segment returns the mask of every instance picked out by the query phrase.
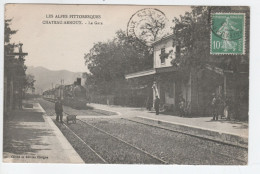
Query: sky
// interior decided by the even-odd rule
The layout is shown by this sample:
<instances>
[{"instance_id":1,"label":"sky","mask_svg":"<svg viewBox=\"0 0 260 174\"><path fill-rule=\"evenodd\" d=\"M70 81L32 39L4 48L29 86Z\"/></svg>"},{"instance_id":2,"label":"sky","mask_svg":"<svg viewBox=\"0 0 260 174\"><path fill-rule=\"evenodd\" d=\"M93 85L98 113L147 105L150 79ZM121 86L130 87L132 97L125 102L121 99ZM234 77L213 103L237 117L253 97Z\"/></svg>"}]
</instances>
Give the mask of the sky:
<instances>
[{"instance_id":1,"label":"sky","mask_svg":"<svg viewBox=\"0 0 260 174\"><path fill-rule=\"evenodd\" d=\"M138 6L100 5L64 5L20 4L8 4L5 8L5 19L12 19L11 28L19 31L12 37L11 41L16 43L23 42L23 51L28 52L28 56L25 57L27 66L41 66L53 70L68 70L74 72L84 72L88 71L87 67L84 60L84 55L92 48L94 43L107 41L115 36L115 32L120 29L126 32L127 28L127 24L132 15L136 13L139 10L146 8L156 8L163 12L169 21L169 26L172 25L172 20L174 17L178 17L186 12L191 10L189 6ZM73 21L81 21L83 24L45 24L51 21ZM96 19L84 18L77 18L71 19L68 15L97 15L101 17ZM101 25L90 25L89 22L94 22L96 21L103 24ZM61 15L65 15L61 19Z\"/></svg>"}]
</instances>

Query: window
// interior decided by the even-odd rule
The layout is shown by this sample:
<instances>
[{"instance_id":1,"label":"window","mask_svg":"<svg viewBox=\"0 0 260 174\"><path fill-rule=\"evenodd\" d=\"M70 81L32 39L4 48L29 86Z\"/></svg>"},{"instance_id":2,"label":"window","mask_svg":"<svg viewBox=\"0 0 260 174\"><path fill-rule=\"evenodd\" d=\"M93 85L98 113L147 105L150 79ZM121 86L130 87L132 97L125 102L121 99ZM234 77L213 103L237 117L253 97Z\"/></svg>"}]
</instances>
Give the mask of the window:
<instances>
[{"instance_id":1,"label":"window","mask_svg":"<svg viewBox=\"0 0 260 174\"><path fill-rule=\"evenodd\" d=\"M161 62L161 64L164 64L165 62L165 48L163 48L162 47L160 56Z\"/></svg>"}]
</instances>

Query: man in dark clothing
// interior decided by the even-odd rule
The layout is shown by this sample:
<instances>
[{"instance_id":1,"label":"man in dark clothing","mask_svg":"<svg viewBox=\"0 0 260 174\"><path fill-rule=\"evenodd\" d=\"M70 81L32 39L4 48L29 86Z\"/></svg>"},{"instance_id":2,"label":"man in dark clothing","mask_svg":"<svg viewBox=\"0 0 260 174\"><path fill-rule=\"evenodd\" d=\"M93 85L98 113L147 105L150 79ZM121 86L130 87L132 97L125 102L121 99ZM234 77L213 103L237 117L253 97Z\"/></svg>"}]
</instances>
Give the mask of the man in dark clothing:
<instances>
[{"instance_id":1,"label":"man in dark clothing","mask_svg":"<svg viewBox=\"0 0 260 174\"><path fill-rule=\"evenodd\" d=\"M151 109L153 105L153 100L150 98L153 98L148 96L147 103L147 108L150 112L151 110Z\"/></svg>"},{"instance_id":2,"label":"man in dark clothing","mask_svg":"<svg viewBox=\"0 0 260 174\"><path fill-rule=\"evenodd\" d=\"M63 123L63 119L62 121L63 117L63 109L62 104L60 99L59 97L55 104L56 119L57 123L59 120L62 124Z\"/></svg>"},{"instance_id":3,"label":"man in dark clothing","mask_svg":"<svg viewBox=\"0 0 260 174\"><path fill-rule=\"evenodd\" d=\"M179 107L180 117L184 117L185 115L185 100L182 95L181 93L179 96Z\"/></svg>"},{"instance_id":4,"label":"man in dark clothing","mask_svg":"<svg viewBox=\"0 0 260 174\"><path fill-rule=\"evenodd\" d=\"M155 102L154 106L156 111L156 115L159 115L159 112L160 100L158 96L156 96Z\"/></svg>"},{"instance_id":5,"label":"man in dark clothing","mask_svg":"<svg viewBox=\"0 0 260 174\"><path fill-rule=\"evenodd\" d=\"M212 94L211 107L211 111L213 118L213 120L218 120L218 100L216 96L215 97L215 93Z\"/></svg>"}]
</instances>

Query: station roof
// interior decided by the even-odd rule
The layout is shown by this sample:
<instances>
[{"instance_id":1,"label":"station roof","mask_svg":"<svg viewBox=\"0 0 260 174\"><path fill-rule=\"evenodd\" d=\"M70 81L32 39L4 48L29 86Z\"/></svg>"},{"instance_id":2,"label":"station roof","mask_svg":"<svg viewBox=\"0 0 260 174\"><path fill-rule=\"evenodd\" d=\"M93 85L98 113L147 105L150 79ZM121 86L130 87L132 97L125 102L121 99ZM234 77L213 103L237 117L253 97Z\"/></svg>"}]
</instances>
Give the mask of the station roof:
<instances>
[{"instance_id":1,"label":"station roof","mask_svg":"<svg viewBox=\"0 0 260 174\"><path fill-rule=\"evenodd\" d=\"M176 67L170 66L169 67L155 68L147 70L137 72L128 74L125 75L125 78L128 79L136 78L145 76L157 74L169 72L175 72L179 70Z\"/></svg>"}]
</instances>

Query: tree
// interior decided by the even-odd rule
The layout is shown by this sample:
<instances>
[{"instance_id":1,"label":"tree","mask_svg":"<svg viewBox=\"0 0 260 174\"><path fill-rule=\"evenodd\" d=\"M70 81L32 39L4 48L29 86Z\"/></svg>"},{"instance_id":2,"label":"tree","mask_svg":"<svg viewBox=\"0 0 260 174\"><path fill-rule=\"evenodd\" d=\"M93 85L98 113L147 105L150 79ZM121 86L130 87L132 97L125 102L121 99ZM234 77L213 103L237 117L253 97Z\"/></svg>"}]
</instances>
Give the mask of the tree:
<instances>
[{"instance_id":1,"label":"tree","mask_svg":"<svg viewBox=\"0 0 260 174\"><path fill-rule=\"evenodd\" d=\"M154 13L148 13L148 15L146 17L146 22L141 24L140 28L142 32L141 33L141 40L148 42L148 45L151 45L151 42L157 41L158 37L162 36L162 33L159 32L165 29L166 23L166 18L162 19L157 17ZM147 38L150 38L148 41ZM152 36L151 38L148 36Z\"/></svg>"},{"instance_id":2,"label":"tree","mask_svg":"<svg viewBox=\"0 0 260 174\"><path fill-rule=\"evenodd\" d=\"M180 16L180 19L176 17L173 21L175 25L173 28L174 39L175 45L180 46L181 56L174 60L173 60L172 64L176 66L180 66L184 67L193 65L192 66L196 65L198 67L207 61L208 55L209 57L209 52L203 50L209 50L210 37L210 25L208 16L209 12L208 7L192 7L192 12L186 12L184 16Z\"/></svg>"},{"instance_id":3,"label":"tree","mask_svg":"<svg viewBox=\"0 0 260 174\"><path fill-rule=\"evenodd\" d=\"M6 19L5 22L5 29L4 34L5 32L4 37L4 41L6 44L10 43L11 35L15 34L17 31L18 30L12 30L10 27L11 19Z\"/></svg>"},{"instance_id":4,"label":"tree","mask_svg":"<svg viewBox=\"0 0 260 174\"><path fill-rule=\"evenodd\" d=\"M152 55L149 50L149 48L141 43L135 39L127 36L126 33L120 30L116 32L116 36L112 40L105 42L101 42L94 44L93 48L84 56L85 62L89 69L90 73L85 73L84 77L86 78L87 87L91 90L105 95L112 94L117 94L122 91L126 88L125 74L138 71L140 70L147 69L152 67Z\"/></svg>"},{"instance_id":5,"label":"tree","mask_svg":"<svg viewBox=\"0 0 260 174\"><path fill-rule=\"evenodd\" d=\"M229 11L236 12L245 12L248 22L249 13L248 9L236 7L235 9L231 7L224 7L198 6L192 7L192 12L186 12L185 15L173 19L174 27L172 26L175 45L179 45L181 52L181 56L177 59L173 60L172 64L175 66L184 66L191 65L200 68L208 63L212 63L222 62L222 68L228 68L228 66L233 66L231 64L234 57L227 55L210 55L210 44L211 22L211 13L218 12L225 12ZM248 64L248 55L246 56L239 56L240 61L247 62ZM245 30L249 30L248 25L246 25L247 29ZM246 48L248 45L248 41L247 43Z\"/></svg>"},{"instance_id":6,"label":"tree","mask_svg":"<svg viewBox=\"0 0 260 174\"><path fill-rule=\"evenodd\" d=\"M17 32L16 30L12 30L10 26L11 25L11 21L12 20L9 19L5 20L4 47L4 68L5 88L5 109L7 109L6 107L10 108L14 108L15 106L15 100L20 100L19 101L19 106L21 106L21 97L24 96L23 93L23 88L25 87L26 81L25 70L26 72L26 67L24 63L24 56L28 54L27 53L23 53L22 50L22 43L17 44L13 43L10 42L11 36ZM15 52L15 48L19 47L19 53ZM14 97L15 99L14 101L13 99Z\"/></svg>"},{"instance_id":7,"label":"tree","mask_svg":"<svg viewBox=\"0 0 260 174\"><path fill-rule=\"evenodd\" d=\"M16 46L14 43L10 43L11 36L17 32L17 31L11 29L10 26L11 20L10 19L6 20L5 21L5 25L4 42L4 57L5 57L4 61L5 69L4 67L5 75L8 75L10 70L10 66L13 62L14 60L14 56L12 56L12 52L13 53Z\"/></svg>"},{"instance_id":8,"label":"tree","mask_svg":"<svg viewBox=\"0 0 260 174\"><path fill-rule=\"evenodd\" d=\"M24 81L25 83L24 82L24 87L23 91L26 92L30 89L33 90L35 89L34 84L36 80L35 80L33 75L29 74L27 74Z\"/></svg>"},{"instance_id":9,"label":"tree","mask_svg":"<svg viewBox=\"0 0 260 174\"><path fill-rule=\"evenodd\" d=\"M225 70L229 70L233 71L233 77L234 81L233 88L235 95L234 99L235 101L235 115L239 118L239 94L241 89L239 89L240 84L240 68L242 64L248 66L249 59L248 48L245 55L238 55L234 56L230 55L210 55L210 44L211 22L211 13L218 12L229 12L240 13L238 12L246 13L246 41L246 48L250 47L249 46L249 11L247 7L213 7L209 6L205 7L201 6L192 7L192 12L187 12L182 17L173 19L174 25L173 29L174 39L174 45L179 46L180 48L180 56L172 61L172 65L179 67L184 77L188 75L193 68L196 73L203 70L207 64L215 65Z\"/></svg>"}]
</instances>

